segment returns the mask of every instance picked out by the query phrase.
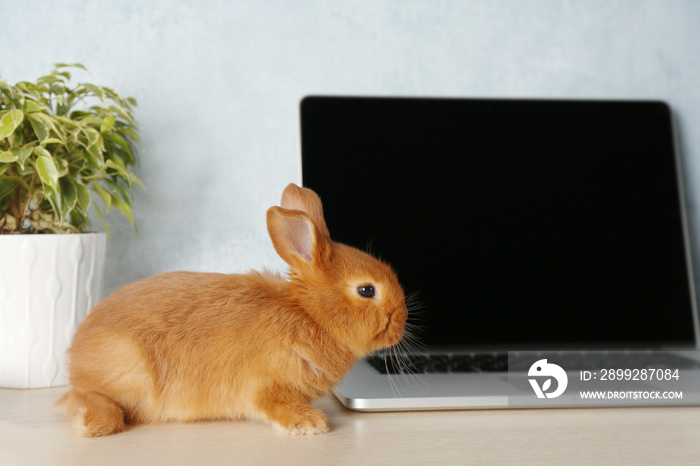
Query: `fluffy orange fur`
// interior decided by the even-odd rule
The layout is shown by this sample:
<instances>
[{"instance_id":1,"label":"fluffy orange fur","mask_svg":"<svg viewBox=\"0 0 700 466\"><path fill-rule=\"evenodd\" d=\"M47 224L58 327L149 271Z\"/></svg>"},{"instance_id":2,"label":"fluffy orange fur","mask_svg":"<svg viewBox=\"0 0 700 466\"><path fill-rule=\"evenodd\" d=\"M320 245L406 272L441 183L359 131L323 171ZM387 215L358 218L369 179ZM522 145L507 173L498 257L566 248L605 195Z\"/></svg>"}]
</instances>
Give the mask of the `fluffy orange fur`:
<instances>
[{"instance_id":1,"label":"fluffy orange fur","mask_svg":"<svg viewBox=\"0 0 700 466\"><path fill-rule=\"evenodd\" d=\"M319 197L312 191L290 184L283 193L281 207L271 207L267 214L268 230L277 253L291 266L287 278L266 271L232 275L209 273L171 272L128 284L98 304L79 328L68 351L71 391L62 398L77 434L87 438L123 431L125 424L213 419L258 419L291 434L313 434L327 431L326 415L310 406L311 401L330 392L358 359L378 349L399 343L407 316L404 293L391 267L363 252L330 240ZM369 299L358 294L357 287L373 285L377 294Z\"/></svg>"}]
</instances>

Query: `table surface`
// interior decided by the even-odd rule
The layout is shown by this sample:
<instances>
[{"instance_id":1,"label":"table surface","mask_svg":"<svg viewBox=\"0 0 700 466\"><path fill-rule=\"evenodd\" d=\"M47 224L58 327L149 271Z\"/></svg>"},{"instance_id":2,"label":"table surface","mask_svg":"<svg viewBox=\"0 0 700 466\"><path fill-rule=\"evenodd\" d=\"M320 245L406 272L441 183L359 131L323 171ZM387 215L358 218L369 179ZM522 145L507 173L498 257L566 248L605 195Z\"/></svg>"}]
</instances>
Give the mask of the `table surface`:
<instances>
[{"instance_id":1,"label":"table surface","mask_svg":"<svg viewBox=\"0 0 700 466\"><path fill-rule=\"evenodd\" d=\"M288 436L258 422L246 421L179 423L131 426L124 432L113 436L91 439L76 438L63 408L52 406L67 389L63 388L20 390L0 389L0 465L175 464L360 464L562 464L700 464L700 407L576 409L543 409L362 413L347 410L333 397L322 398L313 404L328 415L331 432L314 436Z\"/></svg>"}]
</instances>

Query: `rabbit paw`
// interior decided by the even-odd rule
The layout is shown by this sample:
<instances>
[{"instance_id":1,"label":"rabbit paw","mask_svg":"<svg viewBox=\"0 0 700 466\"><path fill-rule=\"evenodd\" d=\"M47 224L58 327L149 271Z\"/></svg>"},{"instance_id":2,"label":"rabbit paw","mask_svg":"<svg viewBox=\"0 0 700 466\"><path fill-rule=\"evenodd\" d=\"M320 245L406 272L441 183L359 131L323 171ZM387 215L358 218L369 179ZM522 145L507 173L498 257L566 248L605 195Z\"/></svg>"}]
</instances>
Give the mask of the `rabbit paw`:
<instances>
[{"instance_id":1,"label":"rabbit paw","mask_svg":"<svg viewBox=\"0 0 700 466\"><path fill-rule=\"evenodd\" d=\"M324 433L328 431L327 423L327 419L324 413L310 406L308 402L273 400L268 398L257 407L263 412L259 417L269 423L278 430L293 435L304 435Z\"/></svg>"},{"instance_id":2,"label":"rabbit paw","mask_svg":"<svg viewBox=\"0 0 700 466\"><path fill-rule=\"evenodd\" d=\"M316 434L328 432L327 419L325 415L320 411L311 407L307 407L305 411L301 413L295 413L287 424L280 426L291 435L303 435Z\"/></svg>"}]
</instances>

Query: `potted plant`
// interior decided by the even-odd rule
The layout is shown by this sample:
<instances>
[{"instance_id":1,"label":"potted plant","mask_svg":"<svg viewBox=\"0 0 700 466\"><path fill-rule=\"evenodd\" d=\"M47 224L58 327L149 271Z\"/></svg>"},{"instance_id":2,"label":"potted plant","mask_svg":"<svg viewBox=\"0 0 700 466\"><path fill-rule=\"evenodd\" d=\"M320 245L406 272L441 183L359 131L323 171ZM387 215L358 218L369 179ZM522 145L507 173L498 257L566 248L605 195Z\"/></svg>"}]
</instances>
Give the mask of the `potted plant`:
<instances>
[{"instance_id":1,"label":"potted plant","mask_svg":"<svg viewBox=\"0 0 700 466\"><path fill-rule=\"evenodd\" d=\"M0 387L19 388L44 387L67 384L65 353L75 331L90 309L97 303L101 289L106 239L106 233L90 233L89 207L109 233L103 213L115 208L133 223L131 189L140 180L129 170L136 162L135 146L139 141L133 108L138 103L132 98L122 98L110 88L87 83L72 85L70 69L86 69L82 64L57 64L51 73L32 82L20 82L12 86L0 78ZM95 203L98 198L103 204L103 210Z\"/></svg>"}]
</instances>

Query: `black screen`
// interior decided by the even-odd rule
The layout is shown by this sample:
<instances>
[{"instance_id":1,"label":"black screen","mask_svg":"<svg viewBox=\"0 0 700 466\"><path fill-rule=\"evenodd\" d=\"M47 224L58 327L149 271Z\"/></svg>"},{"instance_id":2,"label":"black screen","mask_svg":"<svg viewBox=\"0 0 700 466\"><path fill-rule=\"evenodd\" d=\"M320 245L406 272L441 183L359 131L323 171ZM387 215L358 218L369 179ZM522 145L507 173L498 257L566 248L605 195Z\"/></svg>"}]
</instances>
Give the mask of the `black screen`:
<instances>
[{"instance_id":1,"label":"black screen","mask_svg":"<svg viewBox=\"0 0 700 466\"><path fill-rule=\"evenodd\" d=\"M670 112L663 102L307 97L301 103L303 184L319 193L333 240L371 251L393 266L407 293L415 293L422 309L411 319L422 328L421 340L428 345L501 345L626 346L695 343L683 221Z\"/></svg>"}]
</instances>

